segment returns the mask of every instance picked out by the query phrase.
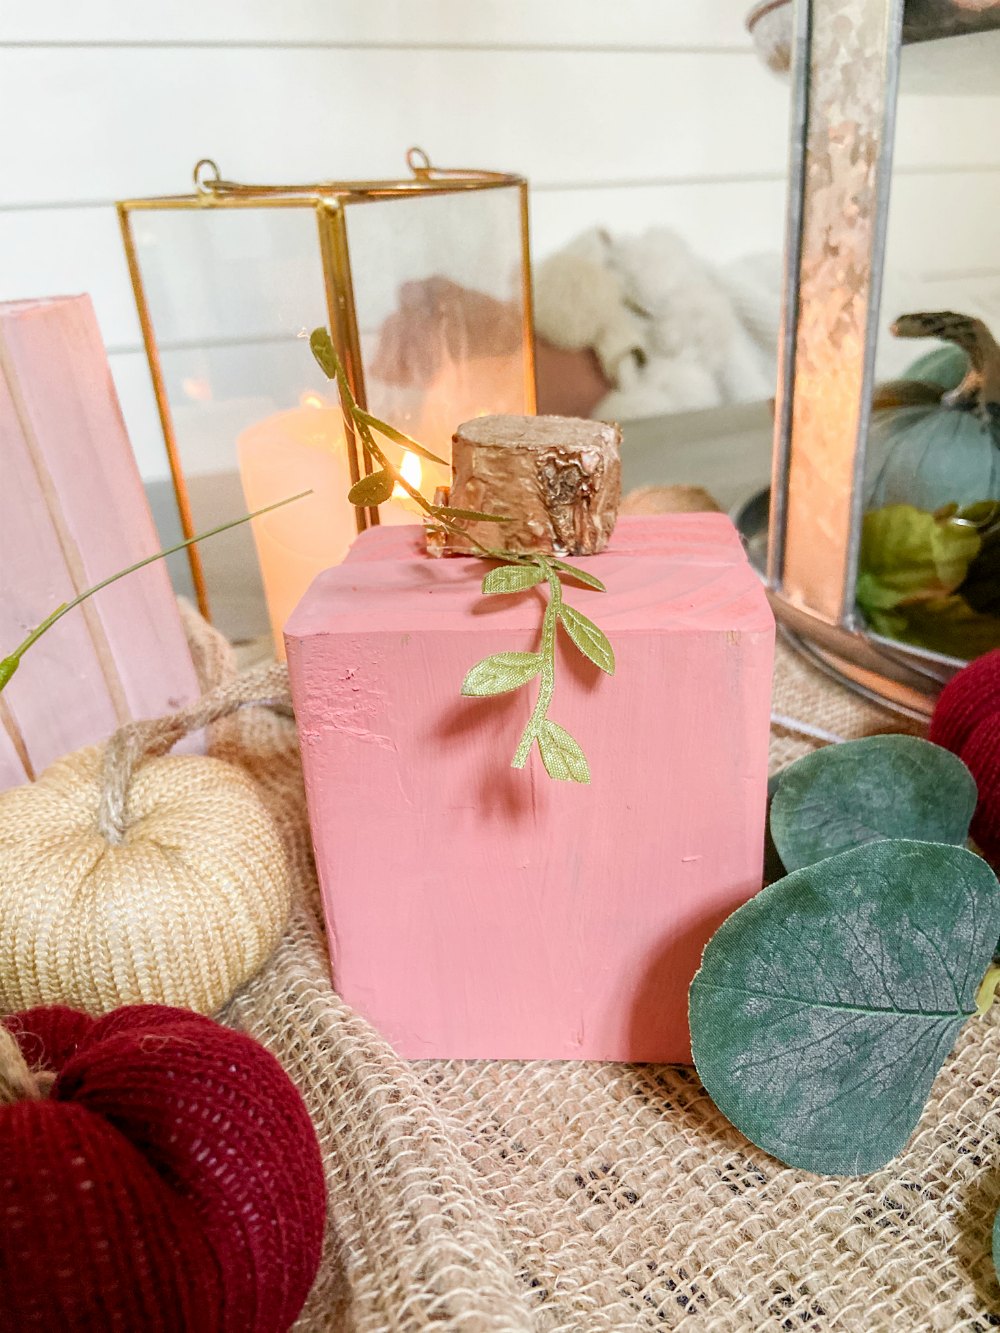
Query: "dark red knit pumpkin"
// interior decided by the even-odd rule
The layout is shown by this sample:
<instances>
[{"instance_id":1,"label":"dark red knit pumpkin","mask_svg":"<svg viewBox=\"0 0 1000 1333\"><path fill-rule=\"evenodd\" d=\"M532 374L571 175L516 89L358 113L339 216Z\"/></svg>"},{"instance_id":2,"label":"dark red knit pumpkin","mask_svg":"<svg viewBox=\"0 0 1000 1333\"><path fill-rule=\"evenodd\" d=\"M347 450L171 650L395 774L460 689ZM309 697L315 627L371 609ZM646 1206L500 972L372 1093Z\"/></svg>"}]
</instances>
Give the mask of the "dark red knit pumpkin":
<instances>
[{"instance_id":1,"label":"dark red knit pumpkin","mask_svg":"<svg viewBox=\"0 0 1000 1333\"><path fill-rule=\"evenodd\" d=\"M971 835L991 863L1000 863L1000 650L994 650L977 659L955 675L942 692L936 705L929 729L929 740L950 750L966 763L977 783L978 795L977 809L971 825Z\"/></svg>"},{"instance_id":2,"label":"dark red knit pumpkin","mask_svg":"<svg viewBox=\"0 0 1000 1333\"><path fill-rule=\"evenodd\" d=\"M318 1142L300 1096L276 1060L256 1042L196 1014L160 1006L133 1006L95 1020L63 1007L35 1009L4 1019L30 1066L59 1072L47 1098L0 1106L0 1327L20 1332L35 1329L105 1333L285 1333L299 1313L318 1267L325 1219L325 1188Z\"/></svg>"}]
</instances>

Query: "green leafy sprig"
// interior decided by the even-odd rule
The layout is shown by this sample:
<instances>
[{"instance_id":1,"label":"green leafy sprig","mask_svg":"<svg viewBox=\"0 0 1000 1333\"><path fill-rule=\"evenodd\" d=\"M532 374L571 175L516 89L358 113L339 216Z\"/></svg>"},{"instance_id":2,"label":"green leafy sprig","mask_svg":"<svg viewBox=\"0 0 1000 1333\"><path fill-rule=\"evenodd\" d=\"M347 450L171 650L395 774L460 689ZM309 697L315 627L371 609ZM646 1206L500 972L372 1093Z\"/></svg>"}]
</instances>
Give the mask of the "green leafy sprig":
<instances>
[{"instance_id":1,"label":"green leafy sprig","mask_svg":"<svg viewBox=\"0 0 1000 1333\"><path fill-rule=\"evenodd\" d=\"M606 636L590 619L563 601L562 577L569 576L599 591L605 590L600 581L585 572L537 553L528 565L504 565L490 571L483 580L482 590L485 595L518 593L547 581L549 596L543 617L540 649L533 652L505 652L489 656L472 667L465 677L461 693L468 697L485 697L510 691L541 678L535 706L523 732L511 766L523 769L533 746L536 742L546 771L551 779L584 783L590 782L589 766L580 745L567 730L547 717L554 691L557 632L560 624L579 651L604 672L613 676L615 668L614 652Z\"/></svg>"},{"instance_id":2,"label":"green leafy sprig","mask_svg":"<svg viewBox=\"0 0 1000 1333\"><path fill-rule=\"evenodd\" d=\"M475 555L501 563L485 575L481 588L485 595L523 593L546 583L549 594L542 621L540 648L533 652L497 652L474 665L467 673L460 692L466 697L488 697L512 691L539 679L537 699L512 761L513 768L523 768L536 742L549 778L589 784L590 772L584 752L573 736L547 715L555 689L557 636L560 624L577 649L607 675L615 674L614 651L605 634L585 615L565 603L563 581L568 579L596 591L606 591L602 582L593 575L552 556L539 553L517 553L486 546L471 535L465 525L470 522L506 523L510 517L432 503L407 481L378 442L379 435L443 467L446 462L406 434L362 409L353 396L345 370L326 328L316 328L310 336L310 347L317 362L328 378L337 383L346 417L360 442L368 472L351 487L347 499L357 507L375 507L390 499L397 485L421 508L430 527L454 534L473 547Z\"/></svg>"},{"instance_id":3,"label":"green leafy sprig","mask_svg":"<svg viewBox=\"0 0 1000 1333\"><path fill-rule=\"evenodd\" d=\"M869 627L880 635L958 657L974 657L1000 646L1000 625L997 576L1000 569L1000 503L985 501L960 508L953 503L932 514L901 503L870 510L863 517L856 599Z\"/></svg>"}]
</instances>

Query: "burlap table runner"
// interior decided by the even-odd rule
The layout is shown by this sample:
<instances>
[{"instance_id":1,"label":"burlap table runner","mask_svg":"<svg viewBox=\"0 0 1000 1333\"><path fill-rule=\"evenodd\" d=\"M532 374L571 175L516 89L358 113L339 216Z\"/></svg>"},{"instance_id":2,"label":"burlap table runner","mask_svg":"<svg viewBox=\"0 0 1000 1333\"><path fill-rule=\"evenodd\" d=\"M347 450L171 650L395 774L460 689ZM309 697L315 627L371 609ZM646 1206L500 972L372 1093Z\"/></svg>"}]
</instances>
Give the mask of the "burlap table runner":
<instances>
[{"instance_id":1,"label":"burlap table runner","mask_svg":"<svg viewBox=\"0 0 1000 1333\"><path fill-rule=\"evenodd\" d=\"M242 765L257 779L284 833L296 870L298 901L288 933L266 969L230 1003L224 1018L254 1034L278 1056L307 1099L326 1156L330 1221L324 1266L299 1324L301 1330L421 1330L592 1333L643 1329L742 1330L982 1330L1000 1325L1000 1297L987 1250L992 1219L1000 1201L1000 1028L993 1017L970 1023L934 1088L933 1099L907 1151L889 1167L864 1180L822 1179L784 1168L750 1145L717 1113L690 1069L589 1063L405 1062L330 989L294 731L289 724L253 708L217 727L212 750ZM896 718L846 692L779 644L774 710L849 738L899 727ZM224 644L200 622L191 625L206 685L232 671ZM771 757L775 769L816 745L786 729L774 728Z\"/></svg>"}]
</instances>

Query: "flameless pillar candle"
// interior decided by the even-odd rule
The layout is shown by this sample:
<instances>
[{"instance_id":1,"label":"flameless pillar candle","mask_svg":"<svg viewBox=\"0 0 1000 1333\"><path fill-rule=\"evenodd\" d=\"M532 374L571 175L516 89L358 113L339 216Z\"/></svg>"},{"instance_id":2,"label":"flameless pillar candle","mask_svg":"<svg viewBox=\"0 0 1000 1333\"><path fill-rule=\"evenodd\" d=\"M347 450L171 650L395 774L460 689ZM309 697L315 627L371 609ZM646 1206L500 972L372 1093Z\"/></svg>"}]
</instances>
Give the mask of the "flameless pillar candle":
<instances>
[{"instance_id":1,"label":"flameless pillar candle","mask_svg":"<svg viewBox=\"0 0 1000 1333\"><path fill-rule=\"evenodd\" d=\"M252 511L299 492L313 491L308 497L254 520L252 526L276 652L284 658L283 625L317 573L341 562L357 533L356 513L346 498L351 485L343 416L340 407L329 405L317 394L304 394L301 407L275 414L248 428L238 437L237 448L242 486L247 506ZM417 507L397 485L392 500L380 507L380 523L391 525L415 522ZM421 487L421 460L407 452L398 467L411 486Z\"/></svg>"}]
</instances>

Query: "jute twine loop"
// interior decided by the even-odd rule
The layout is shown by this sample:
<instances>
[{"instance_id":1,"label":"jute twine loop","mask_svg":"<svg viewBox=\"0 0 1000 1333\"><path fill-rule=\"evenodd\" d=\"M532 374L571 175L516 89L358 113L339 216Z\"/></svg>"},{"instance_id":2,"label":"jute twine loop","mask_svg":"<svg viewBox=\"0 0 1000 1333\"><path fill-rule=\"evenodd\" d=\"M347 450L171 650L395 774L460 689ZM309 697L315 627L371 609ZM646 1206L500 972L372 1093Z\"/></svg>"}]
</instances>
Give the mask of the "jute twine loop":
<instances>
[{"instance_id":1,"label":"jute twine loop","mask_svg":"<svg viewBox=\"0 0 1000 1333\"><path fill-rule=\"evenodd\" d=\"M286 666L280 662L259 668L216 688L185 709L166 717L126 724L111 737L105 749L97 823L99 832L112 844L121 844L128 824L127 805L129 788L136 770L149 759L166 755L184 736L201 729L246 706L262 706L292 716Z\"/></svg>"},{"instance_id":2,"label":"jute twine loop","mask_svg":"<svg viewBox=\"0 0 1000 1333\"><path fill-rule=\"evenodd\" d=\"M47 1095L56 1076L48 1071L33 1072L28 1065L13 1034L0 1024L0 1107L9 1106L24 1100L40 1100Z\"/></svg>"}]
</instances>

